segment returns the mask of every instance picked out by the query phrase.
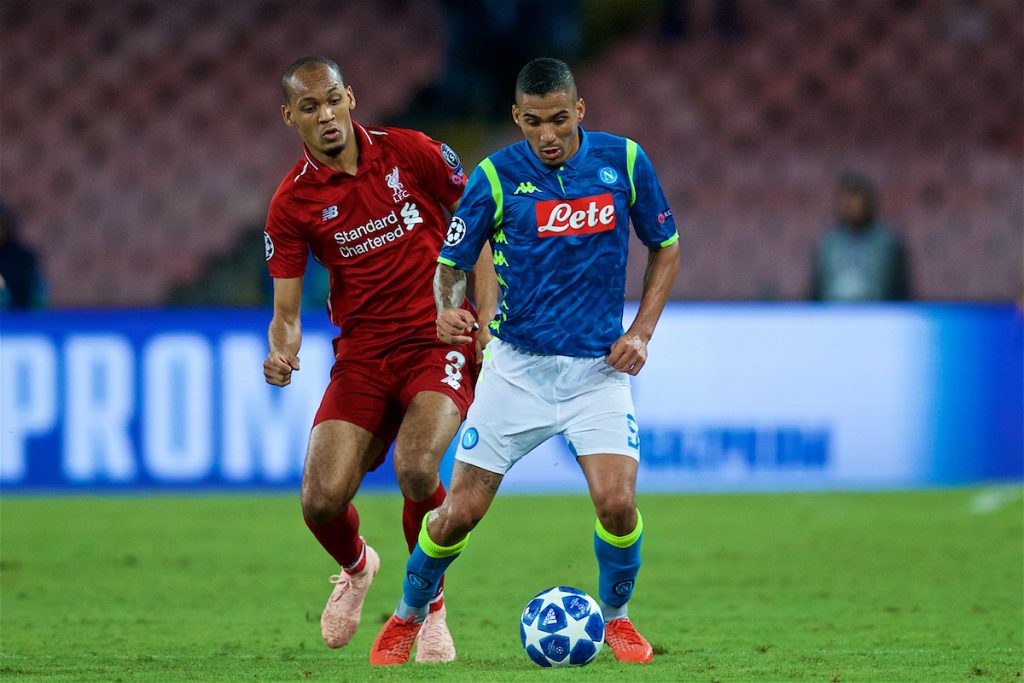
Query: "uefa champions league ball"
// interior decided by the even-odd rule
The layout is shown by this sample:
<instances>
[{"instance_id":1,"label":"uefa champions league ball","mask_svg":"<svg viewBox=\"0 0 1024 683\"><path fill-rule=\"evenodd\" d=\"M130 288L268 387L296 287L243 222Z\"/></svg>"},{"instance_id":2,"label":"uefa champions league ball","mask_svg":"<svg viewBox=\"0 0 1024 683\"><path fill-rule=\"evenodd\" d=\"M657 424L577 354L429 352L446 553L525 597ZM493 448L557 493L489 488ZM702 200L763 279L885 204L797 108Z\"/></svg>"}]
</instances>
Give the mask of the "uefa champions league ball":
<instances>
[{"instance_id":1,"label":"uefa champions league ball","mask_svg":"<svg viewBox=\"0 0 1024 683\"><path fill-rule=\"evenodd\" d=\"M583 591L570 587L560 586L545 590L529 601L522 614L520 626L521 642L526 652L535 663L543 667L584 666L592 661L600 651L604 643L605 624L600 608L594 599Z\"/></svg>"}]
</instances>

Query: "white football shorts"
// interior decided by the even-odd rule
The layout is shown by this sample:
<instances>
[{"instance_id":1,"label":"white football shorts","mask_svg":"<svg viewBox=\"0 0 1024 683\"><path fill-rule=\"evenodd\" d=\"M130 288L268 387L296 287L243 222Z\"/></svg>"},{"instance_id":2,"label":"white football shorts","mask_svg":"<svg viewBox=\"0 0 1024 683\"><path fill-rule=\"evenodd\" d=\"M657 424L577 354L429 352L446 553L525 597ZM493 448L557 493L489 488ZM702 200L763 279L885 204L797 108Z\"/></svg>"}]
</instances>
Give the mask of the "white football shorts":
<instances>
[{"instance_id":1,"label":"white football shorts","mask_svg":"<svg viewBox=\"0 0 1024 683\"><path fill-rule=\"evenodd\" d=\"M639 460L639 435L628 374L616 371L602 358L586 358L528 353L495 337L491 340L457 450L457 460L503 475L521 458L550 437L561 434L571 451L578 456L597 454L621 454Z\"/></svg>"}]
</instances>

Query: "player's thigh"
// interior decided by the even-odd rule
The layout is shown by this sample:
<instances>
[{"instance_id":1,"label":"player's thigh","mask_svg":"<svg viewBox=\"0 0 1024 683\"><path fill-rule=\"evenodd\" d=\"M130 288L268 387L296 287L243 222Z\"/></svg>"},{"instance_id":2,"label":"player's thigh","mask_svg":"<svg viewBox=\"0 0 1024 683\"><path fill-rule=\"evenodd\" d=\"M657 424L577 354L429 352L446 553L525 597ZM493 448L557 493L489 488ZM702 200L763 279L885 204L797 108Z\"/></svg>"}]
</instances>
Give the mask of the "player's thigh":
<instances>
[{"instance_id":1,"label":"player's thigh","mask_svg":"<svg viewBox=\"0 0 1024 683\"><path fill-rule=\"evenodd\" d=\"M353 496L367 470L375 468L383 460L388 445L394 440L400 421L400 406L393 396L393 381L383 369L373 362L338 361L335 365L314 421L303 477L303 499L309 494L347 501Z\"/></svg>"},{"instance_id":2,"label":"player's thigh","mask_svg":"<svg viewBox=\"0 0 1024 683\"><path fill-rule=\"evenodd\" d=\"M405 494L415 499L430 496L437 487L439 463L458 430L463 417L455 403L448 394L436 391L422 391L413 398L407 409L397 436L393 455L396 474Z\"/></svg>"},{"instance_id":3,"label":"player's thigh","mask_svg":"<svg viewBox=\"0 0 1024 683\"><path fill-rule=\"evenodd\" d=\"M638 430L628 377L611 369L600 360L589 368L581 367L580 393L565 402L564 407L567 417L563 435L570 449L575 455L586 477L590 494L599 518L609 532L619 534L629 533L635 525L635 486L640 454Z\"/></svg>"},{"instance_id":4,"label":"player's thigh","mask_svg":"<svg viewBox=\"0 0 1024 683\"><path fill-rule=\"evenodd\" d=\"M303 475L303 491L328 496L333 499L342 499L346 502L353 497L366 472L387 447L387 443L362 427L342 420L326 420L315 425L311 433Z\"/></svg>"},{"instance_id":5,"label":"player's thigh","mask_svg":"<svg viewBox=\"0 0 1024 683\"><path fill-rule=\"evenodd\" d=\"M559 426L556 417L558 409L551 390L555 380L554 363L551 359L524 353L496 338L487 346L490 353L483 365L474 401L470 407L456 455L456 460L503 475L519 460L545 440L559 432Z\"/></svg>"}]
</instances>

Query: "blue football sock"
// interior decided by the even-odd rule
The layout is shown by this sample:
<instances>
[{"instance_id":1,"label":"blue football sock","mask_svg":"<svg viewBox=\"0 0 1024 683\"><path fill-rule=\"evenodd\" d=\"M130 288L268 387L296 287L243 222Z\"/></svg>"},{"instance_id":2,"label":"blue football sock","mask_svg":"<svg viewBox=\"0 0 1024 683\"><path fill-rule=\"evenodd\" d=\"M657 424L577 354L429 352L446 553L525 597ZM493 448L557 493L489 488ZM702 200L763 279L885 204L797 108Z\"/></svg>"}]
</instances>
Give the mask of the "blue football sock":
<instances>
[{"instance_id":1,"label":"blue football sock","mask_svg":"<svg viewBox=\"0 0 1024 683\"><path fill-rule=\"evenodd\" d=\"M606 621L627 616L627 603L632 594L636 578L641 564L640 551L643 528L643 520L638 509L637 514L637 524L634 530L625 536L616 536L605 530L599 519L595 526L594 545L599 568L599 602Z\"/></svg>"},{"instance_id":2,"label":"blue football sock","mask_svg":"<svg viewBox=\"0 0 1024 683\"><path fill-rule=\"evenodd\" d=\"M403 595L394 614L405 620L411 616L416 616L418 621L426 617L429 610L429 602L436 594L440 581L448 567L461 552L467 543L469 535L452 546L441 546L431 540L427 531L427 519L429 515L425 515L417 543L407 562L406 573L403 585Z\"/></svg>"}]
</instances>

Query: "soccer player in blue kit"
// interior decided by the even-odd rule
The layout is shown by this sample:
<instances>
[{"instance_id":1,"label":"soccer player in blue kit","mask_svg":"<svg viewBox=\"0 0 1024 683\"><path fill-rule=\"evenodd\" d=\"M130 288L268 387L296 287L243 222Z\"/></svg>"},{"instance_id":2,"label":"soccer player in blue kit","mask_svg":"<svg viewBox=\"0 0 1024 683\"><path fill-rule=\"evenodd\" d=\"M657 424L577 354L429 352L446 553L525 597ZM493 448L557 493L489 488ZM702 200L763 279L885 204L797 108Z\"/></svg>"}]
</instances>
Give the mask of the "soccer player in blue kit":
<instances>
[{"instance_id":1,"label":"soccer player in blue kit","mask_svg":"<svg viewBox=\"0 0 1024 683\"><path fill-rule=\"evenodd\" d=\"M627 607L639 569L643 519L634 502L640 439L628 380L645 366L648 345L678 269L678 235L671 212L648 156L632 139L582 129L585 107L566 63L543 57L529 62L519 73L512 116L526 138L485 158L473 173L447 233L434 279L438 338L449 344L467 343L475 320L461 307L468 277L485 242L490 241L503 299L489 327L493 336L459 445L449 494L443 504L425 517L416 548L408 561L401 601L372 644L371 665L405 663L442 575L467 544L470 532L484 516L505 474L516 462L549 437L561 434L583 470L597 516L594 544L599 568L599 600L606 623L606 641L619 661L649 663L653 648L628 620ZM641 302L633 324L623 333L622 321L630 220L649 253Z\"/></svg>"}]
</instances>

